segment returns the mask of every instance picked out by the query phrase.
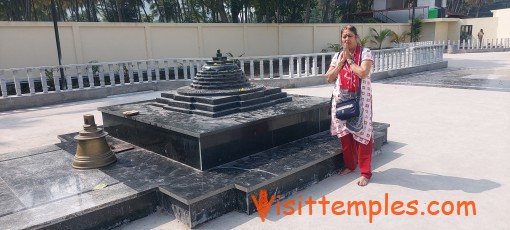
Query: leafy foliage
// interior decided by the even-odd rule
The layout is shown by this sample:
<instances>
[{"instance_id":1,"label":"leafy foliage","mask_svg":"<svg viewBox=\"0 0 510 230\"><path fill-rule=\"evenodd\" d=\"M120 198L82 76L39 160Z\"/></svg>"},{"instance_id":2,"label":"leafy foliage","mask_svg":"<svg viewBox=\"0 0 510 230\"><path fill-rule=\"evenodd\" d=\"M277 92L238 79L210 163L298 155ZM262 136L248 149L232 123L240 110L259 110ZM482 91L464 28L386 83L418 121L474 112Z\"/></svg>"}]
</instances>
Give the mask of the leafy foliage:
<instances>
[{"instance_id":1,"label":"leafy foliage","mask_svg":"<svg viewBox=\"0 0 510 230\"><path fill-rule=\"evenodd\" d=\"M382 43L394 33L391 29L385 29L379 32L373 28L370 28L371 31L373 35L372 36L373 40L371 41L377 45L378 45L378 49L381 49L382 45Z\"/></svg>"},{"instance_id":2,"label":"leafy foliage","mask_svg":"<svg viewBox=\"0 0 510 230\"><path fill-rule=\"evenodd\" d=\"M374 0L364 1L331 0L200 0L54 0L57 11L59 21L81 21L96 22L100 21L115 22L162 22L185 23L308 23L327 23L352 22L354 18L344 17L355 11L365 11L371 9ZM52 21L51 6L51 0L0 0L0 21Z\"/></svg>"},{"instance_id":3,"label":"leafy foliage","mask_svg":"<svg viewBox=\"0 0 510 230\"><path fill-rule=\"evenodd\" d=\"M411 42L418 42L421 36L421 30L423 22L424 21L420 18L414 18L411 25L411 32L413 35L411 38Z\"/></svg>"},{"instance_id":4,"label":"leafy foliage","mask_svg":"<svg viewBox=\"0 0 510 230\"><path fill-rule=\"evenodd\" d=\"M408 31L403 31L399 36L396 32L392 31L391 38L391 42L399 44L402 43L406 42L407 38L408 37L410 36L410 32Z\"/></svg>"},{"instance_id":5,"label":"leafy foliage","mask_svg":"<svg viewBox=\"0 0 510 230\"><path fill-rule=\"evenodd\" d=\"M360 44L362 47L366 47L367 42L370 40L371 36L368 35L366 36L361 39L360 40Z\"/></svg>"}]
</instances>

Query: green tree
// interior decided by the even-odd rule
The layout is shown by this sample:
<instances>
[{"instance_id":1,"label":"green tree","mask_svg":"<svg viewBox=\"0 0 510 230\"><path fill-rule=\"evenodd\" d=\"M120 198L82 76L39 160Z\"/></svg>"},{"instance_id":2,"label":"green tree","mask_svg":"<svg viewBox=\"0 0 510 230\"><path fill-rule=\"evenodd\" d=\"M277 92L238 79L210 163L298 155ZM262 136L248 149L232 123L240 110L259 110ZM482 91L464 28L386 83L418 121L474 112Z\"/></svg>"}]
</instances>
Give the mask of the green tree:
<instances>
[{"instance_id":1,"label":"green tree","mask_svg":"<svg viewBox=\"0 0 510 230\"><path fill-rule=\"evenodd\" d=\"M411 38L411 42L418 42L421 36L421 30L423 22L424 21L420 18L414 18L411 25L411 32L413 36Z\"/></svg>"},{"instance_id":2,"label":"green tree","mask_svg":"<svg viewBox=\"0 0 510 230\"><path fill-rule=\"evenodd\" d=\"M372 33L372 38L373 38L372 42L376 43L378 45L378 49L381 49L382 45L383 42L392 35L393 31L389 29L385 29L379 32L373 28L370 28L370 29Z\"/></svg>"},{"instance_id":3,"label":"green tree","mask_svg":"<svg viewBox=\"0 0 510 230\"><path fill-rule=\"evenodd\" d=\"M393 31L392 30L391 37L391 42L398 44L403 43L406 41L408 36L410 36L410 32L408 31L403 31L400 35Z\"/></svg>"}]
</instances>

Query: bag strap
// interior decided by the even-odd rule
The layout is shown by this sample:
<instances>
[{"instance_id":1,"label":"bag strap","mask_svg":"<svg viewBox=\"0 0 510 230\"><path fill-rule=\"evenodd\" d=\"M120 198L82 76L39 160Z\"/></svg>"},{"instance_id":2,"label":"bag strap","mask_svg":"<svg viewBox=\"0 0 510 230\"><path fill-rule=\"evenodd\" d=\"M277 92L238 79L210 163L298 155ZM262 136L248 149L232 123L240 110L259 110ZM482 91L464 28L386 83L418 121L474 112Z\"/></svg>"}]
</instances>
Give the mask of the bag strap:
<instances>
[{"instance_id":1,"label":"bag strap","mask_svg":"<svg viewBox=\"0 0 510 230\"><path fill-rule=\"evenodd\" d=\"M357 95L356 93L356 98L360 98L361 90L362 79L359 79L358 90ZM362 57L363 47L360 47L360 54L359 61L358 65L361 67ZM355 74L352 75L356 76Z\"/></svg>"}]
</instances>

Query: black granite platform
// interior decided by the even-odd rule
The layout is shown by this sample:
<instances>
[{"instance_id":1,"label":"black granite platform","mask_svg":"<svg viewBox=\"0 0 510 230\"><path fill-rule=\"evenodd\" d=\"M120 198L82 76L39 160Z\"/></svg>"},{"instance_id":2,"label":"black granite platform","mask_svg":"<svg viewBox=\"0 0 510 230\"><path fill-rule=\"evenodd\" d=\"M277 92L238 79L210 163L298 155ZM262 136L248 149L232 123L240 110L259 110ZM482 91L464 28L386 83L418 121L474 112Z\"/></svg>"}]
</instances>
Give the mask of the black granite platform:
<instances>
[{"instance_id":1,"label":"black granite platform","mask_svg":"<svg viewBox=\"0 0 510 230\"><path fill-rule=\"evenodd\" d=\"M76 145L72 138L75 134L60 135L62 143L26 151L6 154L0 158L0 199L2 210L0 214L0 226L4 229L42 228L47 229L108 229L153 213L159 207L163 207L189 226L193 227L234 210L250 214L255 211L254 205L248 197L262 189L281 194L282 199L295 192L334 174L342 167L339 141L326 131L274 148L204 171L198 170L139 147L116 154L118 159L117 163L100 169L84 170L72 169L71 164ZM374 154L378 154L382 145L387 138L387 129L389 125L376 123ZM107 140L110 145L128 144L120 140L108 136ZM106 188L97 188L101 183Z\"/></svg>"},{"instance_id":2,"label":"black granite platform","mask_svg":"<svg viewBox=\"0 0 510 230\"><path fill-rule=\"evenodd\" d=\"M326 98L292 95L292 103L283 103L252 111L227 115L220 118L214 118L176 112L153 106L154 101L150 101L97 108L102 112L104 128L110 135L203 171L250 155L259 152L324 131L329 130L330 118L328 114L330 101ZM122 113L129 110L139 111L139 116L125 117Z\"/></svg>"},{"instance_id":3,"label":"black granite platform","mask_svg":"<svg viewBox=\"0 0 510 230\"><path fill-rule=\"evenodd\" d=\"M161 94L162 97L156 99L152 105L160 107L167 110L189 114L195 114L214 118L224 116L230 114L255 110L281 103L292 101L292 97L288 97L286 93L281 91L281 88L273 87L256 86L245 89L225 90L193 90L194 95L188 95L184 92L192 87L182 87L177 90L169 91Z\"/></svg>"}]
</instances>

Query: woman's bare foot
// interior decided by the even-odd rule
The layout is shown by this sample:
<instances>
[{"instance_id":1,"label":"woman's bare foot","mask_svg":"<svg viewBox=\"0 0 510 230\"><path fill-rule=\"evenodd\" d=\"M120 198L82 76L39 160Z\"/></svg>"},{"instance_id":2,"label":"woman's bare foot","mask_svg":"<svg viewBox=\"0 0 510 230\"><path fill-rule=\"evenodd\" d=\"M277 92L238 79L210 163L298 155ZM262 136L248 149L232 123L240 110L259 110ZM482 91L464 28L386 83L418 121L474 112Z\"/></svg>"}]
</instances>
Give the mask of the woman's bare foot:
<instances>
[{"instance_id":1,"label":"woman's bare foot","mask_svg":"<svg viewBox=\"0 0 510 230\"><path fill-rule=\"evenodd\" d=\"M359 186L364 186L368 185L369 181L369 179L363 176L362 175L357 183Z\"/></svg>"},{"instance_id":2,"label":"woman's bare foot","mask_svg":"<svg viewBox=\"0 0 510 230\"><path fill-rule=\"evenodd\" d=\"M348 174L354 170L347 169L349 168L344 168L344 169L340 171L339 175L343 176Z\"/></svg>"}]
</instances>

